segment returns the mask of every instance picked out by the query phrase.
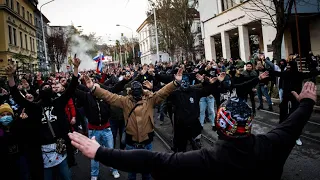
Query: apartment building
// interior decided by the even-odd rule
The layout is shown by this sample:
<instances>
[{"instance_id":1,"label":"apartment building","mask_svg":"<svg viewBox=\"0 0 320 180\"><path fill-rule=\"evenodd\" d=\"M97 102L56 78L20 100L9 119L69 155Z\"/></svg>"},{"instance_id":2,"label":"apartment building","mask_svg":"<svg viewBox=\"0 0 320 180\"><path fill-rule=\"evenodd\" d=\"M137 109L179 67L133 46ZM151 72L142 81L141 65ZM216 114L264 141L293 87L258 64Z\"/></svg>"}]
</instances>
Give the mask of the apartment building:
<instances>
[{"instance_id":1,"label":"apartment building","mask_svg":"<svg viewBox=\"0 0 320 180\"><path fill-rule=\"evenodd\" d=\"M9 62L13 61L18 63L18 68L21 63L18 59L14 59L13 57L16 53L23 56L27 56L34 60L29 62L33 64L29 67L36 69L37 67L37 55L36 32L36 28L34 22L34 11L36 10L38 2L37 0L0 0L0 74L3 74L3 68L8 65Z\"/></svg>"}]
</instances>

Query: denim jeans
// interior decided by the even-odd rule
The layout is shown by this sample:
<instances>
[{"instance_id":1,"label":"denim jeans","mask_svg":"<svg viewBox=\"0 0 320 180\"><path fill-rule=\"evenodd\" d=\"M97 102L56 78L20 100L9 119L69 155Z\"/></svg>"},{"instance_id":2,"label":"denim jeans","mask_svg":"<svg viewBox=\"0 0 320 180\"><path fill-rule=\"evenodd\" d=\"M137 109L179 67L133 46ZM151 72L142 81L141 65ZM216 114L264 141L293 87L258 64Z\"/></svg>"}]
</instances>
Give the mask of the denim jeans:
<instances>
[{"instance_id":1,"label":"denim jeans","mask_svg":"<svg viewBox=\"0 0 320 180\"><path fill-rule=\"evenodd\" d=\"M215 126L214 119L215 121L215 107L214 109L215 104L215 100L213 96L209 96L207 97L203 97L201 98L199 103L200 105L200 122L202 127L204 124L205 114L206 108L208 111L208 115L212 126Z\"/></svg>"},{"instance_id":2,"label":"denim jeans","mask_svg":"<svg viewBox=\"0 0 320 180\"><path fill-rule=\"evenodd\" d=\"M280 104L282 102L283 98L283 89L281 89L283 88L279 89L279 94Z\"/></svg>"},{"instance_id":3,"label":"denim jeans","mask_svg":"<svg viewBox=\"0 0 320 180\"><path fill-rule=\"evenodd\" d=\"M258 98L259 100L260 106L263 106L263 101L262 96L263 94L266 98L268 105L271 106L272 104L272 103L271 99L268 93L268 87L266 86L260 86L259 84L257 91Z\"/></svg>"},{"instance_id":4,"label":"denim jeans","mask_svg":"<svg viewBox=\"0 0 320 180\"><path fill-rule=\"evenodd\" d=\"M114 149L116 145L116 141L118 133L119 133L119 137L120 149L124 149L125 147L125 143L124 145L121 141L123 132L124 132L125 126L125 121L123 120L115 120L111 119L109 120L112 132L114 143Z\"/></svg>"},{"instance_id":5,"label":"denim jeans","mask_svg":"<svg viewBox=\"0 0 320 180\"><path fill-rule=\"evenodd\" d=\"M59 176L61 180L71 180L71 172L68 165L67 160L67 158L58 165L50 168L44 168L44 180L52 180L53 178L53 173L55 169L58 169L59 173Z\"/></svg>"},{"instance_id":6,"label":"denim jeans","mask_svg":"<svg viewBox=\"0 0 320 180\"><path fill-rule=\"evenodd\" d=\"M101 145L108 148L112 148L114 147L112 131L111 132L111 128L105 128L107 129L99 130L89 130L89 138L93 138L91 137L95 136L96 141ZM91 176L94 177L98 177L99 173L99 162L95 161L96 160L91 160ZM111 168L111 171L118 171L115 169Z\"/></svg>"},{"instance_id":7,"label":"denim jeans","mask_svg":"<svg viewBox=\"0 0 320 180\"><path fill-rule=\"evenodd\" d=\"M136 173L130 172L128 174L128 180L136 180ZM151 174L142 174L142 180L151 180ZM126 146L126 150L130 150L139 149L134 147L135 146L131 146L127 144ZM151 151L152 149L152 143L148 144L147 144L144 149Z\"/></svg>"}]
</instances>

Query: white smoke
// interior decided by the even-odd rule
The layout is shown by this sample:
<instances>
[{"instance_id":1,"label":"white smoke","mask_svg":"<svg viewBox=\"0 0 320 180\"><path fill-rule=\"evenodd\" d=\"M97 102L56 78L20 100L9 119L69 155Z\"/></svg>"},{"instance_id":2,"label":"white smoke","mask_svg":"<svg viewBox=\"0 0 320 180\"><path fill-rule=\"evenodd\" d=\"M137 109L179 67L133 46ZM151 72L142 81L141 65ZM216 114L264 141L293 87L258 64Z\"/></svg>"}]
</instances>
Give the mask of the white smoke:
<instances>
[{"instance_id":1,"label":"white smoke","mask_svg":"<svg viewBox=\"0 0 320 180\"><path fill-rule=\"evenodd\" d=\"M86 52L94 48L94 44L91 42L86 41L86 40L78 35L73 35L71 38L72 43L70 48L72 56L73 59L75 53L77 56L81 61L79 68L80 71L87 70L91 70L96 69L97 64L94 62L93 57L90 57Z\"/></svg>"}]
</instances>

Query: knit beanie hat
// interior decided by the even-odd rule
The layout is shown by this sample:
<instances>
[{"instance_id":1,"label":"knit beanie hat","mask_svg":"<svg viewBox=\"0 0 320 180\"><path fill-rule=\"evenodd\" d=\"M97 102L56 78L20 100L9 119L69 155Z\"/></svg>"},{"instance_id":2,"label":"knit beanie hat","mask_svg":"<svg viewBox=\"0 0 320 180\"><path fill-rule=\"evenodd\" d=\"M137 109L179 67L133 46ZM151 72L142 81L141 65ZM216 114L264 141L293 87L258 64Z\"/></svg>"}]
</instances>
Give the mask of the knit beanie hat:
<instances>
[{"instance_id":1,"label":"knit beanie hat","mask_svg":"<svg viewBox=\"0 0 320 180\"><path fill-rule=\"evenodd\" d=\"M222 103L218 110L215 123L219 135L223 135L232 138L239 138L246 137L250 135L251 135L252 121L254 116L253 115L252 110L248 104L247 103L236 98L231 98Z\"/></svg>"},{"instance_id":2,"label":"knit beanie hat","mask_svg":"<svg viewBox=\"0 0 320 180\"><path fill-rule=\"evenodd\" d=\"M8 112L12 114L13 115L14 114L12 109L9 104L5 103L1 105L0 108L0 114L2 114L4 112Z\"/></svg>"}]
</instances>

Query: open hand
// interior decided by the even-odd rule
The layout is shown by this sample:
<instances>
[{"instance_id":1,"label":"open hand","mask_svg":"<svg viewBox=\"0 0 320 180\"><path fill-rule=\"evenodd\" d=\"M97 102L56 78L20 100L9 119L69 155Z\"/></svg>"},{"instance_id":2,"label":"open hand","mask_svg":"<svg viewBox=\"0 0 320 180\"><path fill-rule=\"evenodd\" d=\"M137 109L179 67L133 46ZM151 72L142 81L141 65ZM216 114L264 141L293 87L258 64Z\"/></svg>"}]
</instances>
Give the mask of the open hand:
<instances>
[{"instance_id":1,"label":"open hand","mask_svg":"<svg viewBox=\"0 0 320 180\"><path fill-rule=\"evenodd\" d=\"M270 74L266 71L260 75L259 76L260 81L262 79L263 79L267 78L269 75Z\"/></svg>"},{"instance_id":2,"label":"open hand","mask_svg":"<svg viewBox=\"0 0 320 180\"><path fill-rule=\"evenodd\" d=\"M175 76L175 80L179 82L182 80L183 70L183 68L180 68Z\"/></svg>"},{"instance_id":3,"label":"open hand","mask_svg":"<svg viewBox=\"0 0 320 180\"><path fill-rule=\"evenodd\" d=\"M100 146L100 145L95 139L95 137L94 137L91 139L79 133L75 132L68 134L70 139L71 139L71 144L82 152L82 154L86 156L91 159L94 159L97 151Z\"/></svg>"},{"instance_id":4,"label":"open hand","mask_svg":"<svg viewBox=\"0 0 320 180\"><path fill-rule=\"evenodd\" d=\"M302 90L300 94L298 95L296 92L292 91L292 93L299 102L303 99L312 99L315 103L317 99L317 93L316 95L317 89L316 85L312 82L306 82L304 85Z\"/></svg>"},{"instance_id":5,"label":"open hand","mask_svg":"<svg viewBox=\"0 0 320 180\"><path fill-rule=\"evenodd\" d=\"M7 65L9 66L5 67L5 72L6 70L7 75L12 76L16 71L16 67L13 65Z\"/></svg>"},{"instance_id":6,"label":"open hand","mask_svg":"<svg viewBox=\"0 0 320 180\"><path fill-rule=\"evenodd\" d=\"M87 87L90 89L92 89L94 85L94 84L90 77L86 75L83 77Z\"/></svg>"},{"instance_id":7,"label":"open hand","mask_svg":"<svg viewBox=\"0 0 320 180\"><path fill-rule=\"evenodd\" d=\"M218 79L217 77L210 77L212 78L208 78L210 83L211 84L215 83Z\"/></svg>"},{"instance_id":8,"label":"open hand","mask_svg":"<svg viewBox=\"0 0 320 180\"><path fill-rule=\"evenodd\" d=\"M204 80L204 76L206 75L202 74L204 75L196 74L197 81L198 80L202 82Z\"/></svg>"},{"instance_id":9,"label":"open hand","mask_svg":"<svg viewBox=\"0 0 320 180\"><path fill-rule=\"evenodd\" d=\"M153 89L153 86L151 82L147 80L143 82L143 86L149 89Z\"/></svg>"}]
</instances>

